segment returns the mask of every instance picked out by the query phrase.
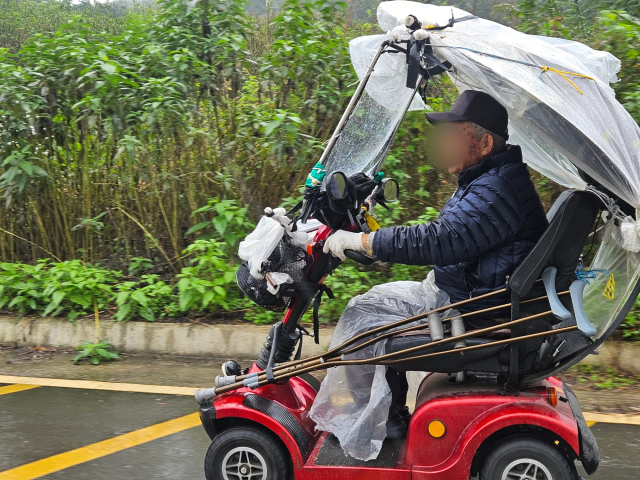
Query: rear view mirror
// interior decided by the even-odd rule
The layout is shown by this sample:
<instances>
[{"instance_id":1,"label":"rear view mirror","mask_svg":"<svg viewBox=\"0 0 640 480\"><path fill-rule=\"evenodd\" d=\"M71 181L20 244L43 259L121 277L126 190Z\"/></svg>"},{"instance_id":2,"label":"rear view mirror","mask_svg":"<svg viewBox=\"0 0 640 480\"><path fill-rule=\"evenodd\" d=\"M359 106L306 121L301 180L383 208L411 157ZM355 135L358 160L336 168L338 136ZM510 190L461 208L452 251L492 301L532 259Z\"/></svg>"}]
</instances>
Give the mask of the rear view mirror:
<instances>
[{"instance_id":1,"label":"rear view mirror","mask_svg":"<svg viewBox=\"0 0 640 480\"><path fill-rule=\"evenodd\" d=\"M343 200L347 197L348 193L348 184L346 175L342 172L336 171L331 174L327 183L327 193L331 200L338 201Z\"/></svg>"},{"instance_id":2,"label":"rear view mirror","mask_svg":"<svg viewBox=\"0 0 640 480\"><path fill-rule=\"evenodd\" d=\"M399 195L399 185L397 181L391 178L387 178L382 180L381 191L383 197L386 202L395 202Z\"/></svg>"}]
</instances>

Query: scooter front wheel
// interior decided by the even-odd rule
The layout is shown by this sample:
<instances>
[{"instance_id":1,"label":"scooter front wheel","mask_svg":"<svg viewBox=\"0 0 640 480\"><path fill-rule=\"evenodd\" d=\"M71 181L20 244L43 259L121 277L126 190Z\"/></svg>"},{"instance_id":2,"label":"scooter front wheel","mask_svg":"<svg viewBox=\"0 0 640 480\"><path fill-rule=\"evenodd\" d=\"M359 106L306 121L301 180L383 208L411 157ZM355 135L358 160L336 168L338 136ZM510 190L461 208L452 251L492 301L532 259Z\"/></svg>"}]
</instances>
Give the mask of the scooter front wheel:
<instances>
[{"instance_id":1,"label":"scooter front wheel","mask_svg":"<svg viewBox=\"0 0 640 480\"><path fill-rule=\"evenodd\" d=\"M536 438L519 438L509 440L499 445L489 454L481 471L480 480L522 480L526 479L541 480L573 480L578 478L575 466L557 449L545 442Z\"/></svg>"},{"instance_id":2,"label":"scooter front wheel","mask_svg":"<svg viewBox=\"0 0 640 480\"><path fill-rule=\"evenodd\" d=\"M279 445L267 434L257 429L249 427L235 427L223 431L213 439L208 449L205 459L205 475L207 480L280 480L288 478L287 460Z\"/></svg>"}]
</instances>

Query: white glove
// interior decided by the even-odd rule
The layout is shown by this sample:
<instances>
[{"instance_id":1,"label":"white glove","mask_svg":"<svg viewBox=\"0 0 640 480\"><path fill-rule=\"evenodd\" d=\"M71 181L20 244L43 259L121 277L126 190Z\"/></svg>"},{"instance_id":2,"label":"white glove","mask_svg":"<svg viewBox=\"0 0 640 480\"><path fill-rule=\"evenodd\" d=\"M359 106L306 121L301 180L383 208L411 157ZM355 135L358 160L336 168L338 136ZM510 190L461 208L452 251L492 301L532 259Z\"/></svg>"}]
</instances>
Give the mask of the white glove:
<instances>
[{"instance_id":1,"label":"white glove","mask_svg":"<svg viewBox=\"0 0 640 480\"><path fill-rule=\"evenodd\" d=\"M342 261L346 260L346 256L344 254L344 250L349 249L364 253L365 253L365 249L362 243L362 233L356 233L339 230L331 235L325 242L323 249L323 253L330 253L335 257L339 257Z\"/></svg>"}]
</instances>

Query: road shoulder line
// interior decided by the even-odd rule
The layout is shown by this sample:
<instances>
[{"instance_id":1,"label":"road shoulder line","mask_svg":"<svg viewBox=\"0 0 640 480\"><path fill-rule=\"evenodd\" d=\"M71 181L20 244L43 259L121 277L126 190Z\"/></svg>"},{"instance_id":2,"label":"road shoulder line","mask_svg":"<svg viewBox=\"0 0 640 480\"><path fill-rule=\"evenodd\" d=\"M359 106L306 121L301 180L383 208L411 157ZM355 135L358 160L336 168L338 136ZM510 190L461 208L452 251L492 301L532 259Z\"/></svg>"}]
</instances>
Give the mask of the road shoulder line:
<instances>
[{"instance_id":1,"label":"road shoulder line","mask_svg":"<svg viewBox=\"0 0 640 480\"><path fill-rule=\"evenodd\" d=\"M27 384L11 384L13 385L0 386L0 395L4 395L32 389L40 387L39 385ZM1 383L14 383L12 382L0 382Z\"/></svg>"},{"instance_id":2,"label":"road shoulder line","mask_svg":"<svg viewBox=\"0 0 640 480\"><path fill-rule=\"evenodd\" d=\"M200 425L199 413L194 413L137 430L76 449L65 452L10 469L0 473L0 480L31 480L93 460L170 435L195 427Z\"/></svg>"},{"instance_id":3,"label":"road shoulder line","mask_svg":"<svg viewBox=\"0 0 640 480\"><path fill-rule=\"evenodd\" d=\"M640 415L614 414L609 414L589 412L584 412L583 414L586 421L593 424L598 423L620 424L631 425L640 425Z\"/></svg>"},{"instance_id":4,"label":"road shoulder line","mask_svg":"<svg viewBox=\"0 0 640 480\"><path fill-rule=\"evenodd\" d=\"M0 375L0 383L24 385L28 385L32 388L39 386L96 390L119 391L125 392L144 393L172 395L192 396L196 389L191 387L183 387L124 383L61 379Z\"/></svg>"},{"instance_id":5,"label":"road shoulder line","mask_svg":"<svg viewBox=\"0 0 640 480\"><path fill-rule=\"evenodd\" d=\"M16 388L16 391L25 390L39 386L96 390L118 391L140 393L192 396L196 388L186 387L107 382L31 377L0 375L0 383L13 384L6 387L0 387L0 393L3 388ZM612 414L589 412L584 412L585 420L591 424L600 423L640 425L640 415Z\"/></svg>"}]
</instances>

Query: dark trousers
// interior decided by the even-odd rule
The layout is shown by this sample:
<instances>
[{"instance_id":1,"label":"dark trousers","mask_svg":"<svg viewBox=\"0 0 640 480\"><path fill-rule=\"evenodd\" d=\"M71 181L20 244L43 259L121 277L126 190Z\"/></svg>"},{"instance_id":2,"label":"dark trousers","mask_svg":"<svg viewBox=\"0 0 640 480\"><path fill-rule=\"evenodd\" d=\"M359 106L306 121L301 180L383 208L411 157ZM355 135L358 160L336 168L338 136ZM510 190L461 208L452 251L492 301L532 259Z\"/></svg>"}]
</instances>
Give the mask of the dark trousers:
<instances>
[{"instance_id":1,"label":"dark trousers","mask_svg":"<svg viewBox=\"0 0 640 480\"><path fill-rule=\"evenodd\" d=\"M408 389L408 384L406 376L406 372L401 372L396 370L391 367L387 368L386 378L391 390L392 400L390 408L392 412L396 408L403 408L406 404Z\"/></svg>"}]
</instances>

